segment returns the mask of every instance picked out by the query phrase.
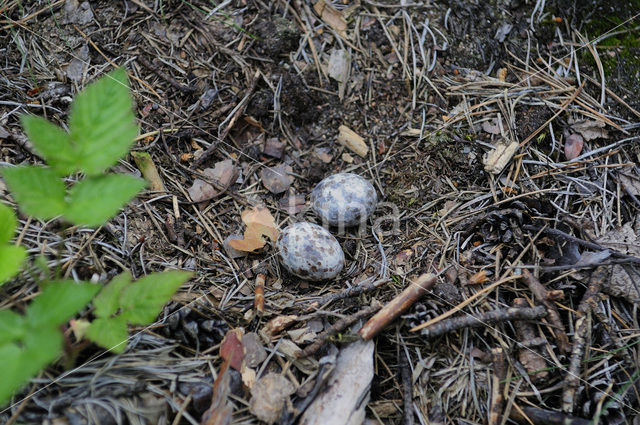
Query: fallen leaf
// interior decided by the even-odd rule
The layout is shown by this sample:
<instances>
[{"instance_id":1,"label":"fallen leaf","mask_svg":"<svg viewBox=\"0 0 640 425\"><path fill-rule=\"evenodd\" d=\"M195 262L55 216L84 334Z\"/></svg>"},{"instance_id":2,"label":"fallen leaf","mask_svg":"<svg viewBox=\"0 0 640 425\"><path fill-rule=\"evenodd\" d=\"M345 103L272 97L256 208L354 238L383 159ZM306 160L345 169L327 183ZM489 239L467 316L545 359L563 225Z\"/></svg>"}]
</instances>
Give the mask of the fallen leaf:
<instances>
[{"instance_id":1,"label":"fallen leaf","mask_svg":"<svg viewBox=\"0 0 640 425\"><path fill-rule=\"evenodd\" d=\"M496 146L494 150L485 155L483 159L485 171L494 174L499 174L509 162L517 150L520 145L516 142L512 142L508 144L500 141Z\"/></svg>"},{"instance_id":2,"label":"fallen leaf","mask_svg":"<svg viewBox=\"0 0 640 425\"><path fill-rule=\"evenodd\" d=\"M220 357L229 362L229 365L234 369L239 371L241 370L244 353L243 350L243 345L241 340L245 331L241 328L237 328L228 331L223 340L220 346Z\"/></svg>"},{"instance_id":3,"label":"fallen leaf","mask_svg":"<svg viewBox=\"0 0 640 425\"><path fill-rule=\"evenodd\" d=\"M567 160L571 160L579 156L582 150L584 143L583 137L579 134L573 133L566 138L564 146L564 150L565 156Z\"/></svg>"},{"instance_id":4,"label":"fallen leaf","mask_svg":"<svg viewBox=\"0 0 640 425\"><path fill-rule=\"evenodd\" d=\"M265 140L262 152L266 155L274 158L281 159L284 153L284 150L286 146L286 143L282 142L277 138L269 138Z\"/></svg>"},{"instance_id":5,"label":"fallen leaf","mask_svg":"<svg viewBox=\"0 0 640 425\"><path fill-rule=\"evenodd\" d=\"M482 128L485 132L496 135L501 134L501 125L499 125L503 123L498 122L497 118L493 118L489 120L482 123Z\"/></svg>"},{"instance_id":6,"label":"fallen leaf","mask_svg":"<svg viewBox=\"0 0 640 425\"><path fill-rule=\"evenodd\" d=\"M260 420L270 424L275 423L280 417L285 403L289 396L295 392L295 386L284 376L280 374L271 372L265 375L256 382L251 389L250 411Z\"/></svg>"},{"instance_id":7,"label":"fallen leaf","mask_svg":"<svg viewBox=\"0 0 640 425\"><path fill-rule=\"evenodd\" d=\"M212 199L222 193L232 184L237 180L239 173L239 169L233 165L233 161L229 159L219 162L215 164L214 168L207 168L202 173L212 181L217 183L217 187L201 179L195 179L193 185L187 190L193 202L201 202Z\"/></svg>"},{"instance_id":8,"label":"fallen leaf","mask_svg":"<svg viewBox=\"0 0 640 425\"><path fill-rule=\"evenodd\" d=\"M262 248L266 243L265 236L274 241L276 241L278 234L277 226L272 215L267 208L261 207L253 207L255 208L245 210L241 215L242 219L246 226L244 234L244 239L240 240L229 240L229 245L233 248L237 250L249 252Z\"/></svg>"},{"instance_id":9,"label":"fallen leaf","mask_svg":"<svg viewBox=\"0 0 640 425\"><path fill-rule=\"evenodd\" d=\"M366 157L368 152L369 148L362 137L349 128L343 125L339 125L339 133L337 141L355 153L362 157Z\"/></svg>"},{"instance_id":10,"label":"fallen leaf","mask_svg":"<svg viewBox=\"0 0 640 425\"><path fill-rule=\"evenodd\" d=\"M263 168L260 172L261 180L263 184L271 193L278 194L286 191L294 181L290 174L293 170L290 166L280 165L275 167L269 167Z\"/></svg>"},{"instance_id":11,"label":"fallen leaf","mask_svg":"<svg viewBox=\"0 0 640 425\"><path fill-rule=\"evenodd\" d=\"M569 122L573 130L581 134L585 141L589 141L598 138L608 138L608 133L605 128L604 128L606 124L602 121L594 120L582 120L573 122L570 120Z\"/></svg>"},{"instance_id":12,"label":"fallen leaf","mask_svg":"<svg viewBox=\"0 0 640 425\"><path fill-rule=\"evenodd\" d=\"M279 206L290 214L294 215L302 211L306 208L306 199L304 195L293 195L282 198L279 202Z\"/></svg>"},{"instance_id":13,"label":"fallen leaf","mask_svg":"<svg viewBox=\"0 0 640 425\"><path fill-rule=\"evenodd\" d=\"M258 336L255 332L246 333L242 338L243 353L244 355L243 360L246 365L251 368L254 368L261 364L267 357L267 353Z\"/></svg>"},{"instance_id":14,"label":"fallen leaf","mask_svg":"<svg viewBox=\"0 0 640 425\"><path fill-rule=\"evenodd\" d=\"M330 149L325 147L321 147L319 148L315 148L314 151L315 156L319 159L324 163L328 163L332 161L333 157L330 153Z\"/></svg>"},{"instance_id":15,"label":"fallen leaf","mask_svg":"<svg viewBox=\"0 0 640 425\"><path fill-rule=\"evenodd\" d=\"M228 255L233 259L242 257L247 255L247 253L242 251L237 250L232 247L229 242L233 240L242 240L244 239L242 235L231 234L223 241L223 245Z\"/></svg>"}]
</instances>

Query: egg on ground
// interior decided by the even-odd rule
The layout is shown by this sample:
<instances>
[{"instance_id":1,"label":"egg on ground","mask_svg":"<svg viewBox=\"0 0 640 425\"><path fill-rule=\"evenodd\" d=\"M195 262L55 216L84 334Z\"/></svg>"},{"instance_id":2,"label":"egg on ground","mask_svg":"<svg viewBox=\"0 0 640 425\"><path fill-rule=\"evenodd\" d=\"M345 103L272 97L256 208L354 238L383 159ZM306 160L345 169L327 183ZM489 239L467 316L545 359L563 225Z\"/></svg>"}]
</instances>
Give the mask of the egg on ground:
<instances>
[{"instance_id":1,"label":"egg on ground","mask_svg":"<svg viewBox=\"0 0 640 425\"><path fill-rule=\"evenodd\" d=\"M291 273L303 279L317 281L331 279L337 276L343 268L345 259L343 251L335 237L321 226L307 222L299 222L289 226L281 232L276 243L277 254L282 265Z\"/></svg>"},{"instance_id":2,"label":"egg on ground","mask_svg":"<svg viewBox=\"0 0 640 425\"><path fill-rule=\"evenodd\" d=\"M368 216L372 214L376 207L377 201L377 194L372 184L364 178L354 173L338 173L323 179L313 190L311 194L311 205L313 210L324 222L334 226L352 226L366 220Z\"/></svg>"}]
</instances>

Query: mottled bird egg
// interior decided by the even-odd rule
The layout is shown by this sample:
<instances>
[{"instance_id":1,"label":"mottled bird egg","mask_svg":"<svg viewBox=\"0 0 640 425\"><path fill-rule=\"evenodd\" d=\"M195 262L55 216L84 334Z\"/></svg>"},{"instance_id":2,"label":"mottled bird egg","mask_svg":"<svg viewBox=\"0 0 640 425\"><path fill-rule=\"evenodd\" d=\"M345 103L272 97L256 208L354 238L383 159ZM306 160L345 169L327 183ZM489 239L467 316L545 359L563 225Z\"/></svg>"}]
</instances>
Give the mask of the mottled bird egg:
<instances>
[{"instance_id":1,"label":"mottled bird egg","mask_svg":"<svg viewBox=\"0 0 640 425\"><path fill-rule=\"evenodd\" d=\"M375 210L377 202L377 194L372 184L361 176L351 173L338 173L324 179L314 188L311 194L311 205L313 210L324 222L334 226L352 226L366 220L369 215Z\"/></svg>"},{"instance_id":2,"label":"mottled bird egg","mask_svg":"<svg viewBox=\"0 0 640 425\"><path fill-rule=\"evenodd\" d=\"M317 281L331 279L338 275L344 266L344 254L338 242L333 235L321 226L307 222L301 222L290 225L281 232L276 243L277 254L281 263L289 272L303 279Z\"/></svg>"}]
</instances>

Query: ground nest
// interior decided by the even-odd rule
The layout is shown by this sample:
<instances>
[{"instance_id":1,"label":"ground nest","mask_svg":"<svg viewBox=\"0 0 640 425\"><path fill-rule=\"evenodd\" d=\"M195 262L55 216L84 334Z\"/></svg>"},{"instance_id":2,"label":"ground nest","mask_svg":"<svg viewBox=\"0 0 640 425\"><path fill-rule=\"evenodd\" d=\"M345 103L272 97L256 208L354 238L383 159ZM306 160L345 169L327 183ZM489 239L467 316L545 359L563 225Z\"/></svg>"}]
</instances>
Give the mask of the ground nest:
<instances>
[{"instance_id":1,"label":"ground nest","mask_svg":"<svg viewBox=\"0 0 640 425\"><path fill-rule=\"evenodd\" d=\"M638 1L497 1L357 2L228 0L219 4L203 1L8 1L0 3L0 149L3 165L41 162L20 127L20 114L39 114L60 125L66 122L71 100L85 85L120 65L128 71L140 130L133 151L150 153L164 189L145 192L100 229L70 227L58 219L44 223L21 214L17 241L29 250L29 263L16 279L0 287L0 309L23 310L39 290L36 282L58 276L104 283L126 269L136 277L173 268L195 271L150 327L131 328L127 351L118 356L76 338L66 325L65 355L33 379L0 412L0 422L18 424L152 424L327 423L332 413L312 402L331 392L341 355L354 347L364 347L350 368L368 367L373 379L361 390L365 398L339 414L343 424L636 423L640 417L640 368L638 303L640 299L640 168L640 41ZM339 172L354 172L374 183L380 203L364 228L333 229L347 260L337 280L310 283L287 273L278 262L272 242L250 254L229 249L228 236L243 234L242 211L264 206L281 229L298 220L317 221L308 204L310 191L323 178ZM425 274L436 276L428 292L417 288L397 316L366 344L356 330ZM117 173L141 174L131 156L114 167ZM17 206L0 180L3 203Z\"/></svg>"}]
</instances>

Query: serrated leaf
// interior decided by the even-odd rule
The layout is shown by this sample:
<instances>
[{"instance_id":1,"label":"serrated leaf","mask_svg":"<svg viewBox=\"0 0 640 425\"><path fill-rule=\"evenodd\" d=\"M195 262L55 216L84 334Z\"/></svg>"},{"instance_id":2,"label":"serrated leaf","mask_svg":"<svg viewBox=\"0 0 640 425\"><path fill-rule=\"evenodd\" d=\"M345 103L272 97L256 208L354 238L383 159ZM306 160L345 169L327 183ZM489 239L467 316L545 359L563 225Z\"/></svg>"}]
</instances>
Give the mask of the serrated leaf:
<instances>
[{"instance_id":1,"label":"serrated leaf","mask_svg":"<svg viewBox=\"0 0 640 425\"><path fill-rule=\"evenodd\" d=\"M42 292L29 306L27 310L26 315L29 325L33 327L54 327L64 323L89 303L89 301L93 298L100 288L99 285L84 283L76 283L72 281L58 281L48 283Z\"/></svg>"},{"instance_id":2,"label":"serrated leaf","mask_svg":"<svg viewBox=\"0 0 640 425\"><path fill-rule=\"evenodd\" d=\"M0 359L2 359L2 378L0 382L0 407L4 404L7 400L43 368L53 361L60 355L62 344L62 336L58 329L45 328L35 329L26 336L20 347L15 343L0 345Z\"/></svg>"},{"instance_id":3,"label":"serrated leaf","mask_svg":"<svg viewBox=\"0 0 640 425\"><path fill-rule=\"evenodd\" d=\"M89 175L97 175L112 166L129 151L137 134L137 128L135 120L126 72L121 68L106 75L90 85L75 97L70 114L69 125L72 139L78 150L79 164L82 170Z\"/></svg>"},{"instance_id":4,"label":"serrated leaf","mask_svg":"<svg viewBox=\"0 0 640 425\"><path fill-rule=\"evenodd\" d=\"M20 369L22 350L15 344L7 344L5 345L0 345L0 358L2 358L3 366L3 378L0 382L0 406L1 408L8 399L27 382L30 376Z\"/></svg>"},{"instance_id":5,"label":"serrated leaf","mask_svg":"<svg viewBox=\"0 0 640 425\"><path fill-rule=\"evenodd\" d=\"M95 315L100 318L108 318L117 312L120 307L119 301L123 290L127 285L131 284L131 274L128 272L124 272L112 279L98 294L93 301Z\"/></svg>"},{"instance_id":6,"label":"serrated leaf","mask_svg":"<svg viewBox=\"0 0 640 425\"><path fill-rule=\"evenodd\" d=\"M121 353L126 349L128 337L127 322L125 318L120 316L109 318L99 318L91 322L91 324L87 332L87 337L95 343L115 353Z\"/></svg>"},{"instance_id":7,"label":"serrated leaf","mask_svg":"<svg viewBox=\"0 0 640 425\"><path fill-rule=\"evenodd\" d=\"M0 286L6 282L18 272L22 263L27 255L26 251L22 246L9 245L4 246L0 246Z\"/></svg>"},{"instance_id":8,"label":"serrated leaf","mask_svg":"<svg viewBox=\"0 0 640 425\"><path fill-rule=\"evenodd\" d=\"M14 236L17 225L17 219L12 209L4 204L0 204L0 243L6 243L10 241Z\"/></svg>"},{"instance_id":9,"label":"serrated leaf","mask_svg":"<svg viewBox=\"0 0 640 425\"><path fill-rule=\"evenodd\" d=\"M75 184L70 191L67 209L64 214L66 219L75 224L91 226L98 226L103 224L117 213L119 209L135 196L146 184L143 180L130 176L118 174L112 174L94 177L89 177Z\"/></svg>"},{"instance_id":10,"label":"serrated leaf","mask_svg":"<svg viewBox=\"0 0 640 425\"><path fill-rule=\"evenodd\" d=\"M132 324L144 325L153 322L163 305L168 302L177 289L186 281L191 277L191 273L182 271L170 271L161 273L155 273L138 280L129 286L123 291L120 302L123 310L122 315Z\"/></svg>"},{"instance_id":11,"label":"serrated leaf","mask_svg":"<svg viewBox=\"0 0 640 425\"><path fill-rule=\"evenodd\" d=\"M21 122L25 132L33 144L36 150L47 162L49 166L61 176L70 174L78 170L78 157L73 145L69 134L61 128L41 117L32 115L21 115Z\"/></svg>"},{"instance_id":12,"label":"serrated leaf","mask_svg":"<svg viewBox=\"0 0 640 425\"><path fill-rule=\"evenodd\" d=\"M6 183L23 212L43 220L47 220L62 214L65 209L65 187L63 182L52 169L38 166L18 166L20 167L5 168L2 173Z\"/></svg>"},{"instance_id":13,"label":"serrated leaf","mask_svg":"<svg viewBox=\"0 0 640 425\"><path fill-rule=\"evenodd\" d=\"M24 333L24 317L10 310L2 310L0 313L0 346L21 339Z\"/></svg>"}]
</instances>

